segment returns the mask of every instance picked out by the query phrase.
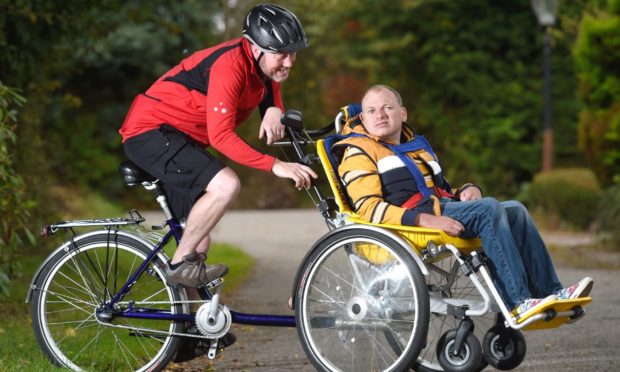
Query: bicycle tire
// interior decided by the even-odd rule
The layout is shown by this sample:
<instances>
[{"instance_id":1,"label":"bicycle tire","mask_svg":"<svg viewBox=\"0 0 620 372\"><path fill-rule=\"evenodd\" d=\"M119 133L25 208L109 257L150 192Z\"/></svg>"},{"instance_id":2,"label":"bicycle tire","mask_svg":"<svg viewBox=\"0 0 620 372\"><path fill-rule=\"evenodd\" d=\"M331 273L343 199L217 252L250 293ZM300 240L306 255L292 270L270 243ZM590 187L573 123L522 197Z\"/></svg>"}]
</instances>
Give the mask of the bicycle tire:
<instances>
[{"instance_id":1,"label":"bicycle tire","mask_svg":"<svg viewBox=\"0 0 620 372\"><path fill-rule=\"evenodd\" d=\"M151 251L151 247L125 233L119 234L105 230L76 238L73 243L66 243L63 249L59 249L45 264L36 280L31 305L32 322L36 338L43 352L53 364L76 370L162 370L171 360L179 347L181 337L158 334L144 329L153 329L165 332L184 332L184 322L157 320L133 319L122 317L114 317L108 322L101 322L95 315L95 309L119 290L132 273L144 260ZM125 308L133 301L136 306L141 302L161 302L157 304L147 304L148 309L166 310L178 314L183 312L183 306L177 302L185 300L184 293L166 285L162 279L164 263L161 256L156 256L147 269L136 281L118 305L118 310Z\"/></svg>"},{"instance_id":2,"label":"bicycle tire","mask_svg":"<svg viewBox=\"0 0 620 372\"><path fill-rule=\"evenodd\" d=\"M305 352L316 369L323 371L367 371L406 371L414 362L423 346L428 327L429 305L425 282L422 273L408 250L389 236L378 231L359 228L348 228L343 230L332 232L318 242L304 261L301 268L302 278L296 291L297 305L295 309L298 334ZM403 346L397 350L387 345L391 339L398 339Z\"/></svg>"}]
</instances>

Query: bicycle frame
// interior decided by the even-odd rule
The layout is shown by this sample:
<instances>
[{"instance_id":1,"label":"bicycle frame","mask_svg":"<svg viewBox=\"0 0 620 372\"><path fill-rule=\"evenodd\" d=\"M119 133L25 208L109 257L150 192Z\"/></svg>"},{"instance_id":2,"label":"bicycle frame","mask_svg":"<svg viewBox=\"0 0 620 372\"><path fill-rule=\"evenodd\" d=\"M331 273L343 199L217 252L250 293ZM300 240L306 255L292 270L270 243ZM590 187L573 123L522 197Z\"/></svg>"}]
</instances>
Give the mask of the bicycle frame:
<instances>
[{"instance_id":1,"label":"bicycle frame","mask_svg":"<svg viewBox=\"0 0 620 372\"><path fill-rule=\"evenodd\" d=\"M165 215L166 221L163 226L168 226L169 230L162 236L156 244L143 242L152 248L146 257L116 293L110 293L110 299L104 303L96 310L97 314L108 312L114 317L155 320L196 322L196 315L189 313L175 314L168 310L142 307L130 302L120 312L118 304L130 293L132 287L147 270L149 266L173 237L177 246L182 236L184 227L178 219L174 217L167 203L166 197L156 181L143 181L141 185L150 191L155 191L157 195L156 199ZM42 235L49 236L62 229L70 230L73 235L63 247L71 251L71 244L76 235L73 228L84 227L104 227L110 234L113 230L118 231L119 227L134 225L138 225L145 220L136 210L129 211L130 218L112 218L92 220L82 220L66 221L46 226L42 230ZM296 327L296 319L294 315L261 314L238 312L229 309L231 322L237 324L284 327ZM286 127L290 140L288 144L293 146L300 162L310 166L319 159L303 153L301 146L313 142L299 137L291 126ZM330 229L334 228L333 222L335 205L329 198L325 198L318 187L313 183L311 188L318 197L319 201L319 209ZM217 305L219 301L219 289L213 294L212 289L218 287L218 283L208 287L203 287L198 289L203 301L210 301ZM26 298L26 303L30 301L35 282L46 262L44 262L32 279L31 286ZM333 125L312 133L318 135L329 132L333 129ZM283 123L287 120L291 123L291 118L286 114Z\"/></svg>"},{"instance_id":2,"label":"bicycle frame","mask_svg":"<svg viewBox=\"0 0 620 372\"><path fill-rule=\"evenodd\" d=\"M154 258L173 237L178 245L182 232L182 226L176 218L170 218L166 223L170 229L160 240L145 259L120 289L111 299L99 312L107 310L112 310L117 303L128 293L132 286L145 271ZM237 312L230 310L232 323L250 325L264 326L295 327L296 323L294 316L266 314L257 314ZM116 313L115 316L120 317L139 319L188 321L195 322L195 314L173 314L168 311L162 311L157 309L139 308L130 304L129 309L120 313ZM101 226L103 223L96 220L87 221L72 222L72 221L62 224L48 226L48 228L54 229L75 227L80 226ZM213 295L208 289L202 288L201 292L205 295L207 300L211 299ZM111 229L111 224L106 226Z\"/></svg>"}]
</instances>

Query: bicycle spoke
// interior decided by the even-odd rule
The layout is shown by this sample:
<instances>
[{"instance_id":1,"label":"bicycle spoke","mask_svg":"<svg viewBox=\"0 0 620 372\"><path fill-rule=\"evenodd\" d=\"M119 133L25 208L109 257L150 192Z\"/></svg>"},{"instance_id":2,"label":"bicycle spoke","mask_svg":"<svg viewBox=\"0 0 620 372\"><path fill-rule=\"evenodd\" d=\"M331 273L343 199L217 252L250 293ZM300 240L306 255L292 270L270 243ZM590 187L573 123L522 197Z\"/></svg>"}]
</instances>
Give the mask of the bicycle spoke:
<instances>
[{"instance_id":1,"label":"bicycle spoke","mask_svg":"<svg viewBox=\"0 0 620 372\"><path fill-rule=\"evenodd\" d=\"M317 369L350 371L365 370L403 370L406 364L413 361L423 342L422 337L413 332L420 326L421 334L425 334L428 321L417 320L428 315L428 307L420 313L417 308L424 303L423 279L417 270L417 282L413 280L411 269L418 270L410 255L400 246L384 245L382 240L346 238L338 239L354 232L348 231L334 234L333 240L327 239L323 241L309 261L313 265L306 273L305 282L297 312L301 329L300 335L306 351ZM375 233L363 232L371 235Z\"/></svg>"},{"instance_id":2,"label":"bicycle spoke","mask_svg":"<svg viewBox=\"0 0 620 372\"><path fill-rule=\"evenodd\" d=\"M55 362L73 369L100 370L148 370L161 368L173 357L181 339L169 334L182 332L183 323L174 321L123 317L122 313L132 306L145 306L149 309L173 314L182 312L186 300L177 289L168 287L164 281L154 279L152 275L138 275L128 288L124 301L119 301L112 307L107 307L106 298L110 300L142 264L152 249L130 238L107 233L83 239L76 238L74 244L66 254L60 252L48 263L36 284L37 290L33 299L33 323L42 347ZM156 256L149 265L150 273L159 278L163 277L161 260Z\"/></svg>"},{"instance_id":3,"label":"bicycle spoke","mask_svg":"<svg viewBox=\"0 0 620 372\"><path fill-rule=\"evenodd\" d=\"M94 304L98 302L96 298L95 291L91 290L85 281L83 281L84 286L78 282L71 277L67 274L59 271L58 274L77 286L77 288L81 288L82 292L90 296ZM82 274L77 266L67 265L69 270L73 271L75 275L80 278L84 279Z\"/></svg>"},{"instance_id":4,"label":"bicycle spoke","mask_svg":"<svg viewBox=\"0 0 620 372\"><path fill-rule=\"evenodd\" d=\"M54 302L56 301L49 301L48 304L61 303L63 303L73 307L74 309L81 310L88 314L92 313L80 307L75 304L76 303L83 304L87 306L92 307L96 306L96 304L91 303L84 301L81 300L77 298L74 298L62 295L56 292L51 291L47 290L49 291L44 291L48 294L54 295L54 296L63 301Z\"/></svg>"}]
</instances>

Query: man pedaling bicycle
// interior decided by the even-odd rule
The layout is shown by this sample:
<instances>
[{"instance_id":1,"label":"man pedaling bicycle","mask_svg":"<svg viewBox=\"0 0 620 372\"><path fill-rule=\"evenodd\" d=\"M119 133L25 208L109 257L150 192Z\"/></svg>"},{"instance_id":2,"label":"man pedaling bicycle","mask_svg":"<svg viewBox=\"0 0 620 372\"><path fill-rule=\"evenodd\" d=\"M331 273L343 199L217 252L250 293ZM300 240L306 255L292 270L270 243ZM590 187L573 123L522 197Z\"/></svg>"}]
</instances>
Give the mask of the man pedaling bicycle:
<instances>
[{"instance_id":1,"label":"man pedaling bicycle","mask_svg":"<svg viewBox=\"0 0 620 372\"><path fill-rule=\"evenodd\" d=\"M589 276L569 287L563 288L557 276L545 245L526 208L517 201L500 202L490 197L482 197L482 189L469 182L453 192L443 176L438 160L427 141L421 136L416 135L406 123L407 113L399 93L389 86L377 85L370 88L363 97L359 121L349 120L342 133L353 135L335 144L331 151L343 151L342 161L338 169L355 211L364 219L374 223L383 223L426 227L444 230L448 235L469 238L480 237L484 251L489 258L489 267L500 295L514 315L525 316L534 312L545 304L556 299L571 299L588 296L594 283Z\"/></svg>"},{"instance_id":2,"label":"man pedaling bicycle","mask_svg":"<svg viewBox=\"0 0 620 372\"><path fill-rule=\"evenodd\" d=\"M286 79L295 61L297 52L308 45L304 30L296 15L284 8L271 4L259 4L250 11L244 21L243 36L194 53L162 76L144 93L135 98L120 131L127 157L144 170L160 180L169 200L173 214L178 218L187 218L183 236L165 272L170 285L189 288L203 286L227 274L228 268L223 264L204 265L210 242L210 233L240 191L240 181L235 172L208 153L205 148L211 146L230 159L245 166L272 172L279 177L292 179L298 189L311 186L311 179L318 177L311 168L301 164L281 161L274 157L258 152L236 134L235 129L248 118L255 108L259 106L262 119L259 134L270 145L284 136L286 130L280 121L284 109L279 84Z\"/></svg>"}]
</instances>

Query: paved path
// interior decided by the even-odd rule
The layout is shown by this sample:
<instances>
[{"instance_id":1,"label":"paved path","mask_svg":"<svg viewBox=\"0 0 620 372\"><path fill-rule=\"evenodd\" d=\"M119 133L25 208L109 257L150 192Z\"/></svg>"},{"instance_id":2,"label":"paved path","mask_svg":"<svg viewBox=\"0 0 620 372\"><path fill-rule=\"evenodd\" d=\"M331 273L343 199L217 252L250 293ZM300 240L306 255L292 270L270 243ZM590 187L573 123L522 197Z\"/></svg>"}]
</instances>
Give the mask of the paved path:
<instances>
[{"instance_id":1,"label":"paved path","mask_svg":"<svg viewBox=\"0 0 620 372\"><path fill-rule=\"evenodd\" d=\"M226 304L237 311L247 312L292 315L286 304L297 268L308 248L328 230L316 210L280 210L276 211L230 211L213 231L213 240L220 242L227 242L237 245L254 257L256 264L251 278L238 292L225 298ZM558 266L558 273L563 283L571 283L586 275L592 276L596 282L592 295L596 301L588 307L588 315L578 323L553 330L525 332L528 348L526 360L516 371L620 371L620 355L617 351L617 346L620 342L620 292L617 288L620 280L620 271L606 270L581 270ZM238 338L237 343L212 362L203 357L188 363L170 366L170 370L195 371L213 370L218 371L282 371L286 370L313 371L300 345L295 328L277 328L233 325L233 329ZM578 241L572 237L545 236L549 243ZM149 214L147 223L160 221Z\"/></svg>"}]
</instances>

